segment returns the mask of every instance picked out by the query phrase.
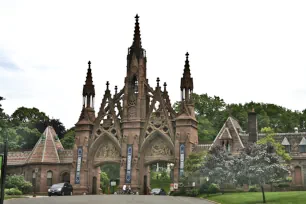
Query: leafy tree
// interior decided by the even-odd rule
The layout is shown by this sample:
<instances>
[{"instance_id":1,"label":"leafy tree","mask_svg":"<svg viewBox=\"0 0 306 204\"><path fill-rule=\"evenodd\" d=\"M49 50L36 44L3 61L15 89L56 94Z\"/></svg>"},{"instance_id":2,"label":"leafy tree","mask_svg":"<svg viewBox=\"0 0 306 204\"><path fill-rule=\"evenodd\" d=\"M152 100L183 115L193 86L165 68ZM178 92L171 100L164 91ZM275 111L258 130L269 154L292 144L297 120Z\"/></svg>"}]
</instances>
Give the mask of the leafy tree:
<instances>
[{"instance_id":1,"label":"leafy tree","mask_svg":"<svg viewBox=\"0 0 306 204\"><path fill-rule=\"evenodd\" d=\"M70 129L65 133L65 134L61 140L61 142L64 148L67 149L72 149L74 145L75 134L75 130L74 127Z\"/></svg>"},{"instance_id":2,"label":"leafy tree","mask_svg":"<svg viewBox=\"0 0 306 204\"><path fill-rule=\"evenodd\" d=\"M274 131L269 127L265 127L267 128L262 128L261 131L262 133L266 133L266 136L261 139L257 141L257 144L266 144L269 146L267 147L272 147L271 151L275 151L277 154L278 155L286 161L292 160L289 154L285 152L284 146L280 143L275 140L274 137L275 136Z\"/></svg>"},{"instance_id":3,"label":"leafy tree","mask_svg":"<svg viewBox=\"0 0 306 204\"><path fill-rule=\"evenodd\" d=\"M198 126L198 133L199 141L213 141L217 133L216 129L214 128L212 123L204 116L197 116Z\"/></svg>"},{"instance_id":4,"label":"leafy tree","mask_svg":"<svg viewBox=\"0 0 306 204\"><path fill-rule=\"evenodd\" d=\"M20 140L19 143L21 148L26 150L30 150L34 147L41 135L41 133L35 128L36 129L31 129L27 127L21 126L20 126L16 129L16 133L20 136Z\"/></svg>"},{"instance_id":5,"label":"leafy tree","mask_svg":"<svg viewBox=\"0 0 306 204\"><path fill-rule=\"evenodd\" d=\"M41 121L45 121L49 119L44 112L40 112L39 109L35 108L32 108L20 107L11 115L12 121L12 123L16 126L18 126L22 124L23 123L28 123L32 125L33 125L32 128L35 126L36 122Z\"/></svg>"},{"instance_id":6,"label":"leafy tree","mask_svg":"<svg viewBox=\"0 0 306 204\"><path fill-rule=\"evenodd\" d=\"M234 164L233 156L232 156L227 152L221 147L221 146L217 145L213 146L207 155L204 161L203 165L200 169L201 174L205 177L207 177L210 183L214 183L219 185L220 187L222 184L229 183L234 183L235 181L235 175L233 171L232 171Z\"/></svg>"},{"instance_id":7,"label":"leafy tree","mask_svg":"<svg viewBox=\"0 0 306 204\"><path fill-rule=\"evenodd\" d=\"M248 146L242 151L240 153L238 157L234 157L233 164L234 164L232 170L235 176L235 180L242 184L246 181L250 183L260 185L262 191L263 199L263 203L266 203L263 184L275 182L281 178L285 178L285 176L289 173L289 169L287 165L282 162L282 158L277 154L269 153L267 144L254 144L249 146Z\"/></svg>"},{"instance_id":8,"label":"leafy tree","mask_svg":"<svg viewBox=\"0 0 306 204\"><path fill-rule=\"evenodd\" d=\"M112 179L116 179L120 178L120 164L109 163L102 165L101 170L101 171L105 172L108 176L108 178Z\"/></svg>"},{"instance_id":9,"label":"leafy tree","mask_svg":"<svg viewBox=\"0 0 306 204\"><path fill-rule=\"evenodd\" d=\"M106 172L101 171L100 176L100 186L104 193L105 193L107 189L109 186L110 179L109 178Z\"/></svg>"},{"instance_id":10,"label":"leafy tree","mask_svg":"<svg viewBox=\"0 0 306 204\"><path fill-rule=\"evenodd\" d=\"M207 153L203 151L196 153L194 152L189 154L188 158L185 160L184 165L184 171L187 176L191 175L195 172L199 170L203 164L205 157Z\"/></svg>"},{"instance_id":11,"label":"leafy tree","mask_svg":"<svg viewBox=\"0 0 306 204\"><path fill-rule=\"evenodd\" d=\"M52 126L57 134L59 139L62 139L66 133L66 131L65 127L59 119L49 119L49 118L45 120L40 120L35 122L35 126L42 134L47 127L48 126Z\"/></svg>"}]
</instances>

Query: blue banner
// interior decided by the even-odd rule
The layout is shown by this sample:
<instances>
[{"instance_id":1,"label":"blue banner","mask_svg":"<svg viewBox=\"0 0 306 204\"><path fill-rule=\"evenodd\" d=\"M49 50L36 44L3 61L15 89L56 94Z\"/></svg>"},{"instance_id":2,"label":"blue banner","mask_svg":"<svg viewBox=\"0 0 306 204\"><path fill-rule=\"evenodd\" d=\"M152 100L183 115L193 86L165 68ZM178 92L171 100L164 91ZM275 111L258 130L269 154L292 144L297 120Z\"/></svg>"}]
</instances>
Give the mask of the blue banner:
<instances>
[{"instance_id":1,"label":"blue banner","mask_svg":"<svg viewBox=\"0 0 306 204\"><path fill-rule=\"evenodd\" d=\"M81 168L82 156L82 151L83 153L82 147L78 147L77 154L77 160L76 173L75 180L75 184L80 184L80 172Z\"/></svg>"},{"instance_id":2,"label":"blue banner","mask_svg":"<svg viewBox=\"0 0 306 204\"><path fill-rule=\"evenodd\" d=\"M184 167L185 151L185 144L180 144L180 160L179 173L180 177L184 175Z\"/></svg>"},{"instance_id":3,"label":"blue banner","mask_svg":"<svg viewBox=\"0 0 306 204\"><path fill-rule=\"evenodd\" d=\"M127 147L127 161L126 176L126 183L131 183L131 179L132 175L131 176L132 165L131 167L132 163L132 154L133 148L131 147L134 147L130 144L128 144Z\"/></svg>"}]
</instances>

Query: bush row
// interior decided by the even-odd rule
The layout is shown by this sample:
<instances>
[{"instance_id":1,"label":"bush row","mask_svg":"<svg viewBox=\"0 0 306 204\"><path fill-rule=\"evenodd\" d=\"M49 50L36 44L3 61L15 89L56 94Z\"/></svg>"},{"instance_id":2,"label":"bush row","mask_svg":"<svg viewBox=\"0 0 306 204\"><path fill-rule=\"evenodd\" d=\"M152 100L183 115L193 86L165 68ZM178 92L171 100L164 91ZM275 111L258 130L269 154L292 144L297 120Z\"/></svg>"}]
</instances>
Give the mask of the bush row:
<instances>
[{"instance_id":1,"label":"bush row","mask_svg":"<svg viewBox=\"0 0 306 204\"><path fill-rule=\"evenodd\" d=\"M22 195L22 193L19 189L15 188L11 188L9 189L5 189L5 194L8 195Z\"/></svg>"}]
</instances>

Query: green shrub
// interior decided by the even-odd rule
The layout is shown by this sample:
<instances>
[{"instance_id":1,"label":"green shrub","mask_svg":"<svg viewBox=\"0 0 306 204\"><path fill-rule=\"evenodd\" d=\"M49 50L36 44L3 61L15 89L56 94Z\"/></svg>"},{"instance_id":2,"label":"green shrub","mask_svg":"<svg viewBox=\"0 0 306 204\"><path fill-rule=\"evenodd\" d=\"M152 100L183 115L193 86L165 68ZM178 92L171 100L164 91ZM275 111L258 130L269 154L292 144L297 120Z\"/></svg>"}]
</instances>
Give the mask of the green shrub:
<instances>
[{"instance_id":1,"label":"green shrub","mask_svg":"<svg viewBox=\"0 0 306 204\"><path fill-rule=\"evenodd\" d=\"M257 190L256 186L250 186L248 191L251 192L258 192L258 188Z\"/></svg>"},{"instance_id":2,"label":"green shrub","mask_svg":"<svg viewBox=\"0 0 306 204\"><path fill-rule=\"evenodd\" d=\"M11 188L9 189L5 189L5 194L8 195L22 195L22 193L19 189L15 188Z\"/></svg>"},{"instance_id":3,"label":"green shrub","mask_svg":"<svg viewBox=\"0 0 306 204\"><path fill-rule=\"evenodd\" d=\"M208 193L213 194L215 194L219 192L220 190L220 189L219 185L213 183L211 184L210 184L208 189Z\"/></svg>"},{"instance_id":4,"label":"green shrub","mask_svg":"<svg viewBox=\"0 0 306 204\"><path fill-rule=\"evenodd\" d=\"M290 184L288 183L280 183L276 186L280 188L285 188L290 187Z\"/></svg>"},{"instance_id":5,"label":"green shrub","mask_svg":"<svg viewBox=\"0 0 306 204\"><path fill-rule=\"evenodd\" d=\"M193 188L195 189L192 189L186 192L186 195L191 197L195 197L199 195L199 189Z\"/></svg>"},{"instance_id":6,"label":"green shrub","mask_svg":"<svg viewBox=\"0 0 306 204\"><path fill-rule=\"evenodd\" d=\"M199 193L202 194L206 193L208 190L208 184L204 183L205 184L202 184L200 188Z\"/></svg>"},{"instance_id":7,"label":"green shrub","mask_svg":"<svg viewBox=\"0 0 306 204\"><path fill-rule=\"evenodd\" d=\"M179 191L175 191L170 194L170 195L175 196L185 196L186 194L186 189L184 187L180 187L182 188L179 188Z\"/></svg>"},{"instance_id":8,"label":"green shrub","mask_svg":"<svg viewBox=\"0 0 306 204\"><path fill-rule=\"evenodd\" d=\"M12 176L7 176L6 178L5 187L10 189L12 188L16 188L20 190L23 194L26 194L32 191L32 184L30 182L26 181L22 175L14 175Z\"/></svg>"}]
</instances>

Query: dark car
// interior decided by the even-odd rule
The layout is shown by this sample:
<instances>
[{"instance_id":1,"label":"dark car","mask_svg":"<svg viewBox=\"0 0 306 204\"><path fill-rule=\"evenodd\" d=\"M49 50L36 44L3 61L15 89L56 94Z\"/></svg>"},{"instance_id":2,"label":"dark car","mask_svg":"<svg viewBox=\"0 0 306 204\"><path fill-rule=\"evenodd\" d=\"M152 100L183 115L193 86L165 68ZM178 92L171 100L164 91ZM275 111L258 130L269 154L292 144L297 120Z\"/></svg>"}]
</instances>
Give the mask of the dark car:
<instances>
[{"instance_id":1,"label":"dark car","mask_svg":"<svg viewBox=\"0 0 306 204\"><path fill-rule=\"evenodd\" d=\"M67 183L59 183L57 184L53 184L48 190L48 196L57 195L63 195L61 196L68 195L72 195L73 193L73 188L71 184Z\"/></svg>"},{"instance_id":2,"label":"dark car","mask_svg":"<svg viewBox=\"0 0 306 204\"><path fill-rule=\"evenodd\" d=\"M155 188L151 190L151 195L166 195L166 193L164 189L159 188Z\"/></svg>"}]
</instances>

